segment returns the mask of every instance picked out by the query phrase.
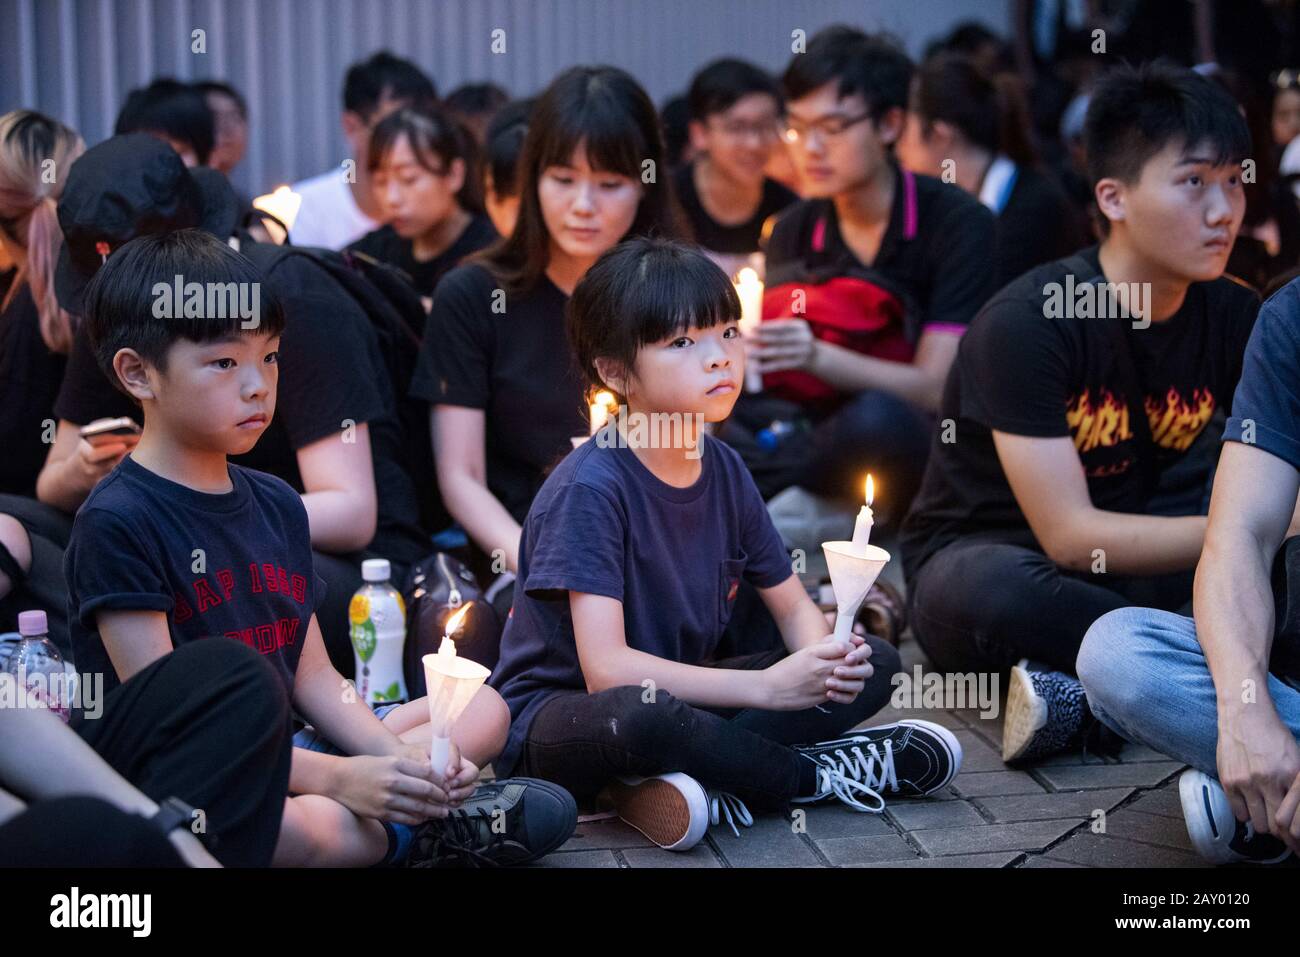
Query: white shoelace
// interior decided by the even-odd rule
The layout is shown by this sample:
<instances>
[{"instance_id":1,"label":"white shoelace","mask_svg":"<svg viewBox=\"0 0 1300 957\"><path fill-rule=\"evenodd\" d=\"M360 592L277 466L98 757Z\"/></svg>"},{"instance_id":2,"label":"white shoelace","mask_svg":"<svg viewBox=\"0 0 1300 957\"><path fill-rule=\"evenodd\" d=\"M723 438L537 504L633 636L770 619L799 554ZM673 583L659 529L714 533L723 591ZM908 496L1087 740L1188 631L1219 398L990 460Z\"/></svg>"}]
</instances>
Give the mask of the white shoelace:
<instances>
[{"instance_id":1,"label":"white shoelace","mask_svg":"<svg viewBox=\"0 0 1300 957\"><path fill-rule=\"evenodd\" d=\"M707 793L709 804L710 825L717 825L722 818L738 838L739 834L736 824L746 827L753 825L753 819L748 807L737 797L731 793L711 790Z\"/></svg>"},{"instance_id":2,"label":"white shoelace","mask_svg":"<svg viewBox=\"0 0 1300 957\"><path fill-rule=\"evenodd\" d=\"M875 742L866 742L868 754L864 754L859 744L850 747L847 754L843 748L834 749L835 758L828 754L819 755L817 798L822 798L832 793L845 803L858 810L870 813L881 813L886 805L880 790L898 791L898 787L891 740L885 739L883 757ZM854 791L868 796L876 806L865 804L854 795Z\"/></svg>"}]
</instances>

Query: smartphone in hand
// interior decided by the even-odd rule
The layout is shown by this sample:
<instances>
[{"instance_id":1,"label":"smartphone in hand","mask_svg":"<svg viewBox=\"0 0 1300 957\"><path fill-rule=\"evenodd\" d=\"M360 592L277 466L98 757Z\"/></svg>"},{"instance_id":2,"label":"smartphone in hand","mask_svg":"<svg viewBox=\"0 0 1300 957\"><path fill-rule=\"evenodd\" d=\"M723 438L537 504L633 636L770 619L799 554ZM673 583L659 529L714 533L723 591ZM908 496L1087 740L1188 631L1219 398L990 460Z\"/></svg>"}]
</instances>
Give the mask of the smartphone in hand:
<instances>
[{"instance_id":1,"label":"smartphone in hand","mask_svg":"<svg viewBox=\"0 0 1300 957\"><path fill-rule=\"evenodd\" d=\"M105 445L120 441L127 436L137 436L141 434L141 428L132 418L124 417L108 418L96 420L82 427L79 431L80 436L85 439L93 446Z\"/></svg>"}]
</instances>

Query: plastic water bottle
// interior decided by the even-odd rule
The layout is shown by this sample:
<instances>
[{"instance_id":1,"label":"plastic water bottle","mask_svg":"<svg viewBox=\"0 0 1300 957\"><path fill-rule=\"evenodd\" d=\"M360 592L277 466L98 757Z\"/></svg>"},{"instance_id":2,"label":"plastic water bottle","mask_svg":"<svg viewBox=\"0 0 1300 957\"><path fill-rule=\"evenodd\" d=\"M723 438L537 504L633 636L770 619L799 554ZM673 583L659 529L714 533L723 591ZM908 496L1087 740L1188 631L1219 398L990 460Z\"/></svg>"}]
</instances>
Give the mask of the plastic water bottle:
<instances>
[{"instance_id":1,"label":"plastic water bottle","mask_svg":"<svg viewBox=\"0 0 1300 957\"><path fill-rule=\"evenodd\" d=\"M355 655L356 686L362 698L369 705L403 701L408 698L403 673L403 650L406 634L406 612L401 594L391 583L391 567L388 559L368 559L362 562L362 576L365 583L354 595L349 606L350 635Z\"/></svg>"},{"instance_id":2,"label":"plastic water bottle","mask_svg":"<svg viewBox=\"0 0 1300 957\"><path fill-rule=\"evenodd\" d=\"M66 722L70 718L71 687L62 655L48 637L48 625L46 612L42 610L30 610L18 613L18 622L20 638L6 664L5 671L16 682L17 686L26 690L28 702L34 700L53 712Z\"/></svg>"}]
</instances>

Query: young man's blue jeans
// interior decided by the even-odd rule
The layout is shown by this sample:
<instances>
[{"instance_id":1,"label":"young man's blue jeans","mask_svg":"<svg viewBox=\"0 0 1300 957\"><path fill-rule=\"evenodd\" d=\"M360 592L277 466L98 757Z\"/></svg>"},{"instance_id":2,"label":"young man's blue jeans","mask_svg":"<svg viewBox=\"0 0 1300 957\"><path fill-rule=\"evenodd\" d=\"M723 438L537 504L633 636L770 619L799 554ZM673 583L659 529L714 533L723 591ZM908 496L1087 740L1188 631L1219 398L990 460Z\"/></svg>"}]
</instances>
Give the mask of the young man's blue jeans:
<instances>
[{"instance_id":1,"label":"young man's blue jeans","mask_svg":"<svg viewBox=\"0 0 1300 957\"><path fill-rule=\"evenodd\" d=\"M1192 618L1155 609L1130 607L1117 609L1100 617L1087 631L1077 659L1077 670L1094 715L1128 740L1145 745L1216 777L1217 717L1216 691ZM1283 723L1300 740L1300 675L1268 675L1267 692Z\"/></svg>"}]
</instances>

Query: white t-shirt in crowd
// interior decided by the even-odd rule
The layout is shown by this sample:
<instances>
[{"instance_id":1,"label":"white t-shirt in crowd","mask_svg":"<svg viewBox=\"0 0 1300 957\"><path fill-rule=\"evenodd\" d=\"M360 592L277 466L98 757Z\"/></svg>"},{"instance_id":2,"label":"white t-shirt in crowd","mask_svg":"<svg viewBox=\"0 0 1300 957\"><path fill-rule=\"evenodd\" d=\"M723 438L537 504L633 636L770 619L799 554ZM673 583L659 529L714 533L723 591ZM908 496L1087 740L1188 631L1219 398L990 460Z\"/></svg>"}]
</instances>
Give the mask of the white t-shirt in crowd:
<instances>
[{"instance_id":1,"label":"white t-shirt in crowd","mask_svg":"<svg viewBox=\"0 0 1300 957\"><path fill-rule=\"evenodd\" d=\"M291 189L301 197L301 205L290 233L293 245L325 248L339 250L383 224L365 214L357 205L341 168L336 168L294 184Z\"/></svg>"}]
</instances>

